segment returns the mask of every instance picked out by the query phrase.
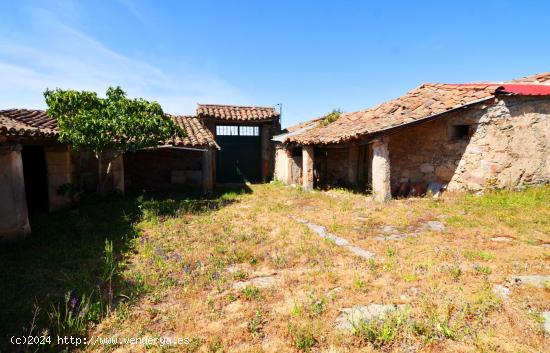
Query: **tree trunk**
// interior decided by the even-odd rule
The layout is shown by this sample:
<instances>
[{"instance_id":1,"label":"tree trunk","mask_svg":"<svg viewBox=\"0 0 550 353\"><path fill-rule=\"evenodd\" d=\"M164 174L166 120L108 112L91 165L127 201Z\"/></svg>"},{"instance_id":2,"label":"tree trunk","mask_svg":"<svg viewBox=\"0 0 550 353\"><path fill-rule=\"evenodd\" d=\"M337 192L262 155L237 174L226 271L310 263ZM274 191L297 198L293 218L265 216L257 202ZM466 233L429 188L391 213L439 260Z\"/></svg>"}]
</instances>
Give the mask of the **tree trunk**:
<instances>
[{"instance_id":1,"label":"tree trunk","mask_svg":"<svg viewBox=\"0 0 550 353\"><path fill-rule=\"evenodd\" d=\"M104 196L104 191L105 193L104 186L103 167L103 158L100 154L96 155L96 156L98 160L98 177L97 192L102 196Z\"/></svg>"},{"instance_id":2,"label":"tree trunk","mask_svg":"<svg viewBox=\"0 0 550 353\"><path fill-rule=\"evenodd\" d=\"M98 154L96 156L98 160L98 180L97 191L101 196L105 196L106 184L109 180L109 176L111 172L111 163L113 158L104 153ZM107 167L104 173L104 166L107 162Z\"/></svg>"}]
</instances>

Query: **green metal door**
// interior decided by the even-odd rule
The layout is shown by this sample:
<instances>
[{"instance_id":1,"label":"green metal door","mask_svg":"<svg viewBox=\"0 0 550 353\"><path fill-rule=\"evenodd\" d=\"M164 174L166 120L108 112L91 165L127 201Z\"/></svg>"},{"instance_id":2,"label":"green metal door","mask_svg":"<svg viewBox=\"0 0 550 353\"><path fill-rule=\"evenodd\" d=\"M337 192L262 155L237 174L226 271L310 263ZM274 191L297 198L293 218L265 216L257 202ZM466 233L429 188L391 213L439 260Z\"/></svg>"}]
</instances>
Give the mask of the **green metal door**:
<instances>
[{"instance_id":1,"label":"green metal door","mask_svg":"<svg viewBox=\"0 0 550 353\"><path fill-rule=\"evenodd\" d=\"M216 130L217 134L216 139L220 149L217 154L216 182L223 183L261 182L261 140L258 126L217 126Z\"/></svg>"}]
</instances>

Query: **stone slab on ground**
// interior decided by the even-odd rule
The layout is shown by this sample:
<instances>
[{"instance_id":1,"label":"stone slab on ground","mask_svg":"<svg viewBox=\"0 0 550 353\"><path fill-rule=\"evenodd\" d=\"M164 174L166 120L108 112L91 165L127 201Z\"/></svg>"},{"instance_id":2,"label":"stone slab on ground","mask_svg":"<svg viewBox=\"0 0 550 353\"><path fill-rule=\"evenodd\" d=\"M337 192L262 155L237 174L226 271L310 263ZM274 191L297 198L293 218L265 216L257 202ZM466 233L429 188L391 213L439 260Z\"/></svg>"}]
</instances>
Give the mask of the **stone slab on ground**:
<instances>
[{"instance_id":1,"label":"stone slab on ground","mask_svg":"<svg viewBox=\"0 0 550 353\"><path fill-rule=\"evenodd\" d=\"M383 241L398 240L402 240L410 237L414 237L418 235L415 233L404 233L402 234L397 234L381 235L374 237L374 240Z\"/></svg>"},{"instance_id":2,"label":"stone slab on ground","mask_svg":"<svg viewBox=\"0 0 550 353\"><path fill-rule=\"evenodd\" d=\"M246 287L250 286L254 286L260 288L267 288L272 286L276 284L276 280L275 276L260 276L244 281L240 281L233 284L233 289L240 290Z\"/></svg>"},{"instance_id":3,"label":"stone slab on ground","mask_svg":"<svg viewBox=\"0 0 550 353\"><path fill-rule=\"evenodd\" d=\"M494 293L504 299L508 299L510 294L510 289L503 285L497 284L495 284L492 289Z\"/></svg>"},{"instance_id":4,"label":"stone slab on ground","mask_svg":"<svg viewBox=\"0 0 550 353\"><path fill-rule=\"evenodd\" d=\"M390 225L386 225L379 228L381 233L374 238L375 240L382 241L398 240L402 240L407 238L416 236L423 231L444 232L446 228L445 224L439 221L428 221L419 227L413 227L411 226L408 228L409 232L407 233L400 233L397 229Z\"/></svg>"},{"instance_id":5,"label":"stone slab on ground","mask_svg":"<svg viewBox=\"0 0 550 353\"><path fill-rule=\"evenodd\" d=\"M391 312L404 308L404 305L384 304L370 304L365 306L358 305L353 307L341 309L341 313L337 318L335 322L335 328L342 330L351 331L359 324L362 322L367 322L375 318L381 318Z\"/></svg>"},{"instance_id":6,"label":"stone slab on ground","mask_svg":"<svg viewBox=\"0 0 550 353\"><path fill-rule=\"evenodd\" d=\"M354 254L360 257L367 259L373 258L375 254L372 252L349 243L349 241L343 238L337 236L328 232L324 226L319 225L315 224L303 219L297 218L293 218L298 222L305 225L319 236L330 241L339 246L343 247L347 249Z\"/></svg>"},{"instance_id":7,"label":"stone slab on ground","mask_svg":"<svg viewBox=\"0 0 550 353\"><path fill-rule=\"evenodd\" d=\"M543 312L541 315L544 321L544 329L546 333L550 335L550 311L545 311L547 312Z\"/></svg>"},{"instance_id":8,"label":"stone slab on ground","mask_svg":"<svg viewBox=\"0 0 550 353\"><path fill-rule=\"evenodd\" d=\"M521 276L515 276L511 278L511 282L514 284L524 285L528 285L539 288L545 288L550 286L550 275L523 275Z\"/></svg>"},{"instance_id":9,"label":"stone slab on ground","mask_svg":"<svg viewBox=\"0 0 550 353\"><path fill-rule=\"evenodd\" d=\"M491 241L498 242L509 242L513 240L512 238L505 236L496 236L498 237L494 237L490 238Z\"/></svg>"},{"instance_id":10,"label":"stone slab on ground","mask_svg":"<svg viewBox=\"0 0 550 353\"><path fill-rule=\"evenodd\" d=\"M424 228L427 230L437 232L442 232L444 231L446 227L445 226L442 222L438 221L429 221L425 223Z\"/></svg>"},{"instance_id":11,"label":"stone slab on ground","mask_svg":"<svg viewBox=\"0 0 550 353\"><path fill-rule=\"evenodd\" d=\"M346 248L354 254L360 257L367 259L373 258L376 255L372 252L353 245L347 245Z\"/></svg>"}]
</instances>

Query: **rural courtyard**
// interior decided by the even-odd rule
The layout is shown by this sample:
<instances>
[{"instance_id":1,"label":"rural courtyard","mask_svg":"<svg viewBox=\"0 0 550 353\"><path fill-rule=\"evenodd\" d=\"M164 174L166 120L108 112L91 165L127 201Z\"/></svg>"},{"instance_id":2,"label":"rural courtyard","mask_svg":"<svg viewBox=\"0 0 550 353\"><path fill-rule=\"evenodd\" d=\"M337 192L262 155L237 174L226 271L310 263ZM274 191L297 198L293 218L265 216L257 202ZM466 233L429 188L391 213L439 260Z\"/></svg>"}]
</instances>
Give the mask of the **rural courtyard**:
<instances>
[{"instance_id":1,"label":"rural courtyard","mask_svg":"<svg viewBox=\"0 0 550 353\"><path fill-rule=\"evenodd\" d=\"M93 345L77 347L81 351L238 352L316 351L321 352L408 351L453 352L457 351L540 352L547 346L540 312L548 310L549 288L541 275L549 273L550 193L549 187L531 188L519 192L495 191L482 196L452 195L437 199L415 198L394 201L383 207L363 195L341 190L307 192L277 183L223 190L211 198L165 198L161 200L130 196L84 202L78 209L35 220L39 239L32 244L2 248L2 317L11 317L14 330L30 322L34 306L52 312L46 305L52 297L63 298L66 293L90 293L95 290L114 297L115 307L105 320L97 321L88 332L85 325L50 326L59 333L88 337L188 337L188 344L176 346ZM360 320L371 314L389 311L382 318L365 324ZM105 248L105 242L112 242L111 256ZM94 318L94 312L84 312L84 316Z\"/></svg>"},{"instance_id":2,"label":"rural courtyard","mask_svg":"<svg viewBox=\"0 0 550 353\"><path fill-rule=\"evenodd\" d=\"M0 353L417 353L550 353L550 47L547 40L550 3L542 0L444 2L432 0L263 1L33 0L0 1Z\"/></svg>"}]
</instances>

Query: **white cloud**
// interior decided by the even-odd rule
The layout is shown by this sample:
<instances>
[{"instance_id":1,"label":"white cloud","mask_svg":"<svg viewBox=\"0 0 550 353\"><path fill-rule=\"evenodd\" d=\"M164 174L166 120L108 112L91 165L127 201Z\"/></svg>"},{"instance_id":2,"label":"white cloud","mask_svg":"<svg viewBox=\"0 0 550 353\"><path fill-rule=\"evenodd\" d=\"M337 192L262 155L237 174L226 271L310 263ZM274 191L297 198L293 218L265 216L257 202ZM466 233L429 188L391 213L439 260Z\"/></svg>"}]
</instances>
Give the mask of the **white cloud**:
<instances>
[{"instance_id":1,"label":"white cloud","mask_svg":"<svg viewBox=\"0 0 550 353\"><path fill-rule=\"evenodd\" d=\"M197 102L243 102L246 98L237 88L214 75L199 71L184 64L167 69L162 69L146 62L123 55L91 37L61 22L52 12L41 10L34 11L35 37L24 40L1 36L0 41L0 109L13 107L44 108L43 91L47 88L66 88L92 90L102 94L108 86L119 85L131 95L159 101L167 112L181 114L193 112Z\"/></svg>"}]
</instances>

